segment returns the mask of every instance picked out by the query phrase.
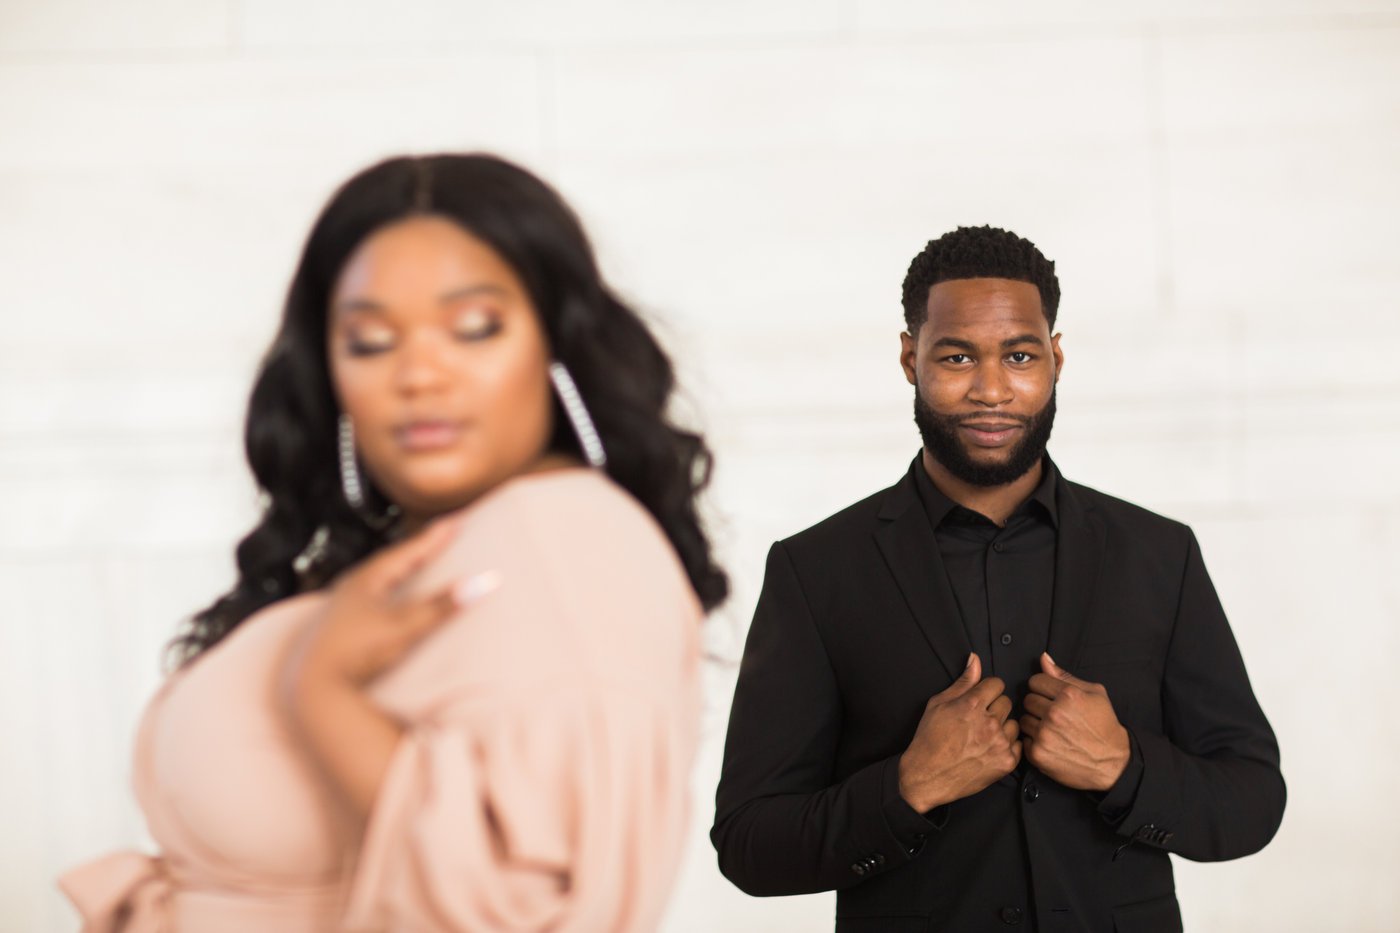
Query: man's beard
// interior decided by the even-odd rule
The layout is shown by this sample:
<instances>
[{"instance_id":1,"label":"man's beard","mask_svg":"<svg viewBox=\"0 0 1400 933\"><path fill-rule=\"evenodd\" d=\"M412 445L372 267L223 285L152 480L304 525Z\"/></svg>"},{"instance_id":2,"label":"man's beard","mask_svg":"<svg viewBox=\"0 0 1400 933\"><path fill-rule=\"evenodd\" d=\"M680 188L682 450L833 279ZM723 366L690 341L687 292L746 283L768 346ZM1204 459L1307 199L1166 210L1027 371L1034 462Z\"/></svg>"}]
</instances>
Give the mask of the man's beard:
<instances>
[{"instance_id":1,"label":"man's beard","mask_svg":"<svg viewBox=\"0 0 1400 933\"><path fill-rule=\"evenodd\" d=\"M1023 425L1023 434L1004 461L984 464L976 462L968 455L966 443L959 435L958 426L964 423L987 419L989 412L960 415L939 415L925 403L920 392L916 386L914 404L914 417L926 449L935 460L957 479L975 486L990 487L1006 485L1022 477L1040 461L1044 454L1052 430L1056 409L1054 389L1045 406L1035 414L1029 416L998 412L994 417L998 420L1013 420Z\"/></svg>"}]
</instances>

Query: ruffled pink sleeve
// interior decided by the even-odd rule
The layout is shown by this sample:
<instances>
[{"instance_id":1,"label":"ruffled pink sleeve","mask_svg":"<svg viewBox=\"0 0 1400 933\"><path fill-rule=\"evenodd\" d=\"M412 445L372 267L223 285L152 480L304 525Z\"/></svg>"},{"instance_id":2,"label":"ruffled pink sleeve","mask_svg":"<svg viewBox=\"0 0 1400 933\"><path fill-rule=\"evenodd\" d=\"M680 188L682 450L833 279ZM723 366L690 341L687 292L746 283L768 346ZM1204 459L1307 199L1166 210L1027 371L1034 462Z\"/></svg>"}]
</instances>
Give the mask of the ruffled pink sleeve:
<instances>
[{"instance_id":1,"label":"ruffled pink sleeve","mask_svg":"<svg viewBox=\"0 0 1400 933\"><path fill-rule=\"evenodd\" d=\"M655 930L675 871L687 814L688 773L693 747L695 710L642 686L596 684L542 696L521 694L465 710L447 710L434 723L417 725L402 741L382 789L361 852L346 922L348 930L596 931Z\"/></svg>"}]
</instances>

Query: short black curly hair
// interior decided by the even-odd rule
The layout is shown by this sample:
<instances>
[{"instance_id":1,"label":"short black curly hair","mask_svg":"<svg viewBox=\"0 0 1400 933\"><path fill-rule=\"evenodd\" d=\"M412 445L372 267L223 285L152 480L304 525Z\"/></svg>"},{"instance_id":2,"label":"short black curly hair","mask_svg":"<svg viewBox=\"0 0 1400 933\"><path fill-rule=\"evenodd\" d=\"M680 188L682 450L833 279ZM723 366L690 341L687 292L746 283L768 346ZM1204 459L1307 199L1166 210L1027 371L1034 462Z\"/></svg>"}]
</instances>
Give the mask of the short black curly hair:
<instances>
[{"instance_id":1,"label":"short black curly hair","mask_svg":"<svg viewBox=\"0 0 1400 933\"><path fill-rule=\"evenodd\" d=\"M1053 262L1047 259L1032 242L1004 229L984 225L976 227L960 227L929 242L911 262L903 284L903 305L906 324L910 334L916 334L926 318L929 290L934 285L947 280L988 277L1025 281L1036 286L1040 294L1043 312L1053 332L1061 293Z\"/></svg>"}]
</instances>

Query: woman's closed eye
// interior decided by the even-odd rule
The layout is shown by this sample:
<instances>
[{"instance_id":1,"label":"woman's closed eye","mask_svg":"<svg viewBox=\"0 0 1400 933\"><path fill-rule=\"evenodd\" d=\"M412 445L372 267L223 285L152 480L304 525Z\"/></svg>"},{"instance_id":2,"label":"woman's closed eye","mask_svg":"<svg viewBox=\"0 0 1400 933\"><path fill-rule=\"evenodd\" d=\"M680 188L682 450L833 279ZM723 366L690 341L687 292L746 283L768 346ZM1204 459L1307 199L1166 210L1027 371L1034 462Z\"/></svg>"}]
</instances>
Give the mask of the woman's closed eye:
<instances>
[{"instance_id":1,"label":"woman's closed eye","mask_svg":"<svg viewBox=\"0 0 1400 933\"><path fill-rule=\"evenodd\" d=\"M393 348L394 342L394 334L386 328L377 327L352 329L347 336L346 345L348 352L354 356L366 356L384 352Z\"/></svg>"},{"instance_id":2,"label":"woman's closed eye","mask_svg":"<svg viewBox=\"0 0 1400 933\"><path fill-rule=\"evenodd\" d=\"M469 309L458 315L454 323L453 332L454 336L469 341L482 340L493 336L501 330L500 318L496 314L484 309Z\"/></svg>"}]
</instances>

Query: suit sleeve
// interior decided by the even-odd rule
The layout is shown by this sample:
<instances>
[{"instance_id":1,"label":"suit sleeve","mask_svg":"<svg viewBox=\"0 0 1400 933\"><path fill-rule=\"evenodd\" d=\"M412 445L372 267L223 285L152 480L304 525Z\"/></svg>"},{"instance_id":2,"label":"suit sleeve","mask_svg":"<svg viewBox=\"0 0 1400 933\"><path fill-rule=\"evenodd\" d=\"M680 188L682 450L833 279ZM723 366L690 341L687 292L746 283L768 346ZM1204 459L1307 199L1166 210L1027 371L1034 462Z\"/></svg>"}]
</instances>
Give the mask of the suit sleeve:
<instances>
[{"instance_id":1,"label":"suit sleeve","mask_svg":"<svg viewBox=\"0 0 1400 933\"><path fill-rule=\"evenodd\" d=\"M722 873L746 893L760 896L802 894L848 887L910 861L922 847L925 837L941 828L941 820L931 821L910 808L898 793L898 756L879 760L838 781L832 774L842 718L842 702L836 679L789 554L780 541L769 550L764 582L744 652L730 718L712 836Z\"/></svg>"},{"instance_id":2,"label":"suit sleeve","mask_svg":"<svg viewBox=\"0 0 1400 933\"><path fill-rule=\"evenodd\" d=\"M1286 795L1276 739L1251 689L1244 663L1192 533L1189 540L1174 629L1165 666L1162 687L1164 735L1138 726L1132 733L1141 755L1141 772L1135 792L1117 827L1131 841L1157 847L1197 861L1236 859L1262 849L1276 833L1282 818Z\"/></svg>"}]
</instances>

